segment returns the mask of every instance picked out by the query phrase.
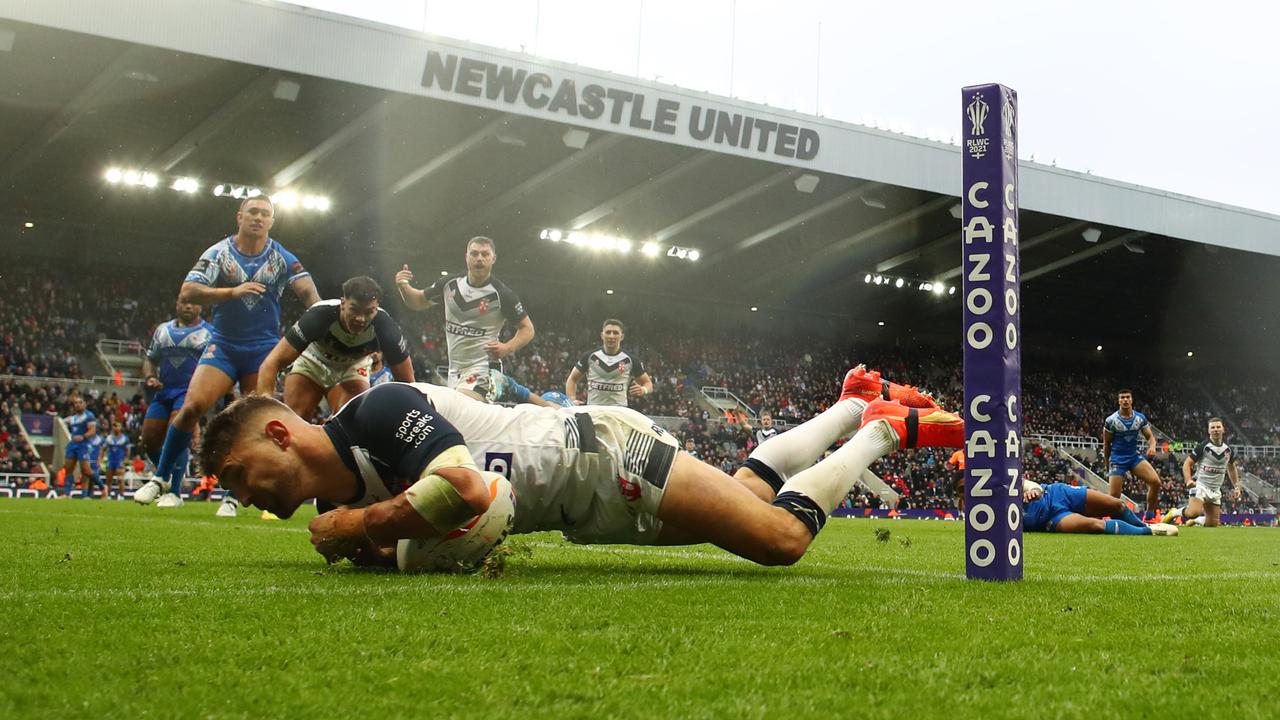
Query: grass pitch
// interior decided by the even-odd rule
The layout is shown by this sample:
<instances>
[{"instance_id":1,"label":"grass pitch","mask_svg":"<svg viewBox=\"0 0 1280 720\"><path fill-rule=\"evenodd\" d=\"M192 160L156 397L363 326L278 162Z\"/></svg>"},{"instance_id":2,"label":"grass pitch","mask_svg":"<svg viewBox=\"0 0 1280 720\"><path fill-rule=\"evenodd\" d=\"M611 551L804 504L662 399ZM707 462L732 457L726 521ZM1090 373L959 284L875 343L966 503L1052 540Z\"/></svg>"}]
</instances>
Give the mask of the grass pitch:
<instances>
[{"instance_id":1,"label":"grass pitch","mask_svg":"<svg viewBox=\"0 0 1280 720\"><path fill-rule=\"evenodd\" d=\"M832 519L806 558L792 568L761 568L708 546L685 548L579 547L548 534L512 537L501 576L403 576L324 564L307 542L305 509L291 521L265 522L250 510L233 520L215 518L213 504L189 503L177 511L100 501L0 500L0 717L581 718L1035 717L1040 718L1275 717L1280 650L1280 532L1269 528L1187 529L1177 538L1027 535L1025 581L998 585L963 580L963 527L958 523Z\"/></svg>"}]
</instances>

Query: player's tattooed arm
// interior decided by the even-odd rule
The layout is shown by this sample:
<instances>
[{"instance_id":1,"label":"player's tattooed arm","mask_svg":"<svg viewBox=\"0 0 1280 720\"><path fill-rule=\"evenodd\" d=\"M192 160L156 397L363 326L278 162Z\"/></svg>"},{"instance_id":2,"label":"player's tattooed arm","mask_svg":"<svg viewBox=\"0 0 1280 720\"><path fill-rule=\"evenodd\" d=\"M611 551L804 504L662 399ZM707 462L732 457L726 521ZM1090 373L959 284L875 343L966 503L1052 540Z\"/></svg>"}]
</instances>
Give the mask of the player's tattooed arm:
<instances>
[{"instance_id":1,"label":"player's tattooed arm","mask_svg":"<svg viewBox=\"0 0 1280 720\"><path fill-rule=\"evenodd\" d=\"M295 280L290 285L291 289L307 308L320 301L320 297L318 291L313 279L310 275L306 275Z\"/></svg>"}]
</instances>

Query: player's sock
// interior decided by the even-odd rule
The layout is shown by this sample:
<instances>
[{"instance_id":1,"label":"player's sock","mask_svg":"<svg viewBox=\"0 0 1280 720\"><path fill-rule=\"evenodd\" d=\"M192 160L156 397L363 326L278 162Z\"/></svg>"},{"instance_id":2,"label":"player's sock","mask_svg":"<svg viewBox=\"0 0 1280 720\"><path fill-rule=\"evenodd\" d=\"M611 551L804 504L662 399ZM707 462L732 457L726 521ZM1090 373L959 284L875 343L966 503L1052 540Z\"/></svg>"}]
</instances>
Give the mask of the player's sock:
<instances>
[{"instance_id":1,"label":"player's sock","mask_svg":"<svg viewBox=\"0 0 1280 720\"><path fill-rule=\"evenodd\" d=\"M189 451L190 444L193 433L182 430L175 425L171 424L168 429L159 461L156 467L156 477L163 481L170 480L176 464L182 455L184 451Z\"/></svg>"},{"instance_id":2,"label":"player's sock","mask_svg":"<svg viewBox=\"0 0 1280 720\"><path fill-rule=\"evenodd\" d=\"M874 461L896 449L900 441L887 423L870 423L858 431L852 438L831 455L815 465L797 473L783 484L773 504L783 508L801 520L815 536L829 515L850 492L857 479Z\"/></svg>"},{"instance_id":3,"label":"player's sock","mask_svg":"<svg viewBox=\"0 0 1280 720\"><path fill-rule=\"evenodd\" d=\"M1135 514L1127 505L1123 505L1122 510L1117 519L1127 524L1140 527L1145 525L1146 523Z\"/></svg>"},{"instance_id":4,"label":"player's sock","mask_svg":"<svg viewBox=\"0 0 1280 720\"><path fill-rule=\"evenodd\" d=\"M775 436L760 444L743 464L771 486L775 493L793 476L813 464L825 450L841 438L854 432L858 429L866 402L857 398L849 398L838 402L819 415L795 428Z\"/></svg>"},{"instance_id":5,"label":"player's sock","mask_svg":"<svg viewBox=\"0 0 1280 720\"><path fill-rule=\"evenodd\" d=\"M1105 527L1104 532L1107 534L1130 535L1152 535L1152 530L1144 523L1139 526L1134 525L1116 520L1107 520L1103 522Z\"/></svg>"},{"instance_id":6,"label":"player's sock","mask_svg":"<svg viewBox=\"0 0 1280 720\"><path fill-rule=\"evenodd\" d=\"M185 447L175 463L173 469L168 478L170 491L176 495L181 496L182 482L185 478L189 463L190 455L190 448L189 445Z\"/></svg>"}]
</instances>

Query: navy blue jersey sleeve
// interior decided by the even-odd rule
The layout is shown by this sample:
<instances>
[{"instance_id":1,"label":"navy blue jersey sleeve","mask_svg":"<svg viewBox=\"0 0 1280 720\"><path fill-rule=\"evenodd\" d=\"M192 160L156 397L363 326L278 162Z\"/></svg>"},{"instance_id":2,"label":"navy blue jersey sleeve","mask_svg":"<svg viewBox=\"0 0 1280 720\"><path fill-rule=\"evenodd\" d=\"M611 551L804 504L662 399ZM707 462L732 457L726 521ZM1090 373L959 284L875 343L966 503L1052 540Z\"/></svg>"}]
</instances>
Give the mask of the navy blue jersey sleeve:
<instances>
[{"instance_id":1,"label":"navy blue jersey sleeve","mask_svg":"<svg viewBox=\"0 0 1280 720\"><path fill-rule=\"evenodd\" d=\"M337 303L330 303L320 302L305 310L298 320L287 328L284 334L285 338L294 349L300 352L313 342L323 338L332 324L337 320L340 309Z\"/></svg>"},{"instance_id":2,"label":"navy blue jersey sleeve","mask_svg":"<svg viewBox=\"0 0 1280 720\"><path fill-rule=\"evenodd\" d=\"M439 453L465 443L461 433L413 386L402 383L385 383L365 392L349 423L343 423L373 457L387 466L395 477L411 484Z\"/></svg>"},{"instance_id":3,"label":"navy blue jersey sleeve","mask_svg":"<svg viewBox=\"0 0 1280 720\"><path fill-rule=\"evenodd\" d=\"M408 346L400 327L386 310L379 309L375 316L373 323L374 331L378 341L380 350L383 354L384 365L389 366L398 364L408 357L409 353Z\"/></svg>"},{"instance_id":4,"label":"navy blue jersey sleeve","mask_svg":"<svg viewBox=\"0 0 1280 720\"><path fill-rule=\"evenodd\" d=\"M527 312L518 296L507 286L494 278L493 283L498 293L503 316L511 323L518 323L528 316Z\"/></svg>"},{"instance_id":5,"label":"navy blue jersey sleeve","mask_svg":"<svg viewBox=\"0 0 1280 720\"><path fill-rule=\"evenodd\" d=\"M454 279L445 277L441 277L424 289L425 298L432 303L439 303L443 301L446 286Z\"/></svg>"},{"instance_id":6,"label":"navy blue jersey sleeve","mask_svg":"<svg viewBox=\"0 0 1280 720\"><path fill-rule=\"evenodd\" d=\"M632 372L631 374L634 379L646 373L645 367L644 366L640 359L636 358L635 356L631 356L632 362Z\"/></svg>"},{"instance_id":7,"label":"navy blue jersey sleeve","mask_svg":"<svg viewBox=\"0 0 1280 720\"><path fill-rule=\"evenodd\" d=\"M584 374L588 372L591 357L592 353L587 353L578 360L574 367L580 372Z\"/></svg>"},{"instance_id":8,"label":"navy blue jersey sleeve","mask_svg":"<svg viewBox=\"0 0 1280 720\"><path fill-rule=\"evenodd\" d=\"M1200 443L1193 446L1190 451L1189 455L1193 461L1198 461L1202 455L1202 451L1203 443Z\"/></svg>"}]
</instances>

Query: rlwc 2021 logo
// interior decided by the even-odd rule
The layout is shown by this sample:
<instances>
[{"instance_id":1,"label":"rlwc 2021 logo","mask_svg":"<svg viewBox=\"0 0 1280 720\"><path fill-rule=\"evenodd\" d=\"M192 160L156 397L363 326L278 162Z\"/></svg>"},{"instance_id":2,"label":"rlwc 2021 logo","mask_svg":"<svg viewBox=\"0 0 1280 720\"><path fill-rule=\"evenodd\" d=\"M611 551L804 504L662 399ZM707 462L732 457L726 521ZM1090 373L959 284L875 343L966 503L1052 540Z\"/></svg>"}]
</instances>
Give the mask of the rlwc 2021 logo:
<instances>
[{"instance_id":1,"label":"rlwc 2021 logo","mask_svg":"<svg viewBox=\"0 0 1280 720\"><path fill-rule=\"evenodd\" d=\"M980 159L988 153L990 145L990 139L985 136L985 123L990 109L989 105L983 98L982 93L976 93L966 107L966 112L970 125L970 137L966 142L967 151L972 158Z\"/></svg>"}]
</instances>

